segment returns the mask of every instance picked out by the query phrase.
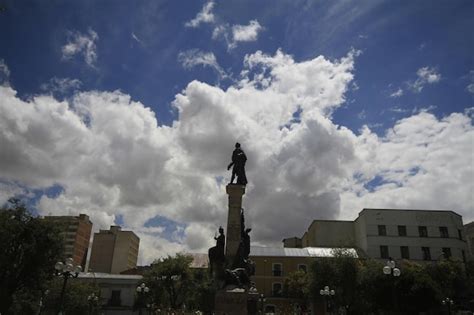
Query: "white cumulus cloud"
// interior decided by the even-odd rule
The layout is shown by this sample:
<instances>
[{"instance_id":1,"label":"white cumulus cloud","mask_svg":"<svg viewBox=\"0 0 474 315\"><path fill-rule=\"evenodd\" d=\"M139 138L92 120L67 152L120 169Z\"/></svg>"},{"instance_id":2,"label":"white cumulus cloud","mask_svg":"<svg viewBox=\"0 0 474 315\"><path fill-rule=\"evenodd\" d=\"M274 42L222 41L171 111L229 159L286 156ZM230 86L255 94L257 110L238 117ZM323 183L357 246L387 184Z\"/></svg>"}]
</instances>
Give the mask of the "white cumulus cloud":
<instances>
[{"instance_id":1,"label":"white cumulus cloud","mask_svg":"<svg viewBox=\"0 0 474 315\"><path fill-rule=\"evenodd\" d=\"M456 113L440 119L424 111L399 121L381 138L366 128L358 135L346 128L332 123L331 114L345 102L344 94L352 86L355 51L338 60L329 60L321 56L299 62L279 49L273 56L258 52L246 56L240 81L226 89L193 80L172 101L180 116L171 126L161 126L150 108L120 91L82 91L64 101L43 94L25 101L10 87L0 86L0 183L17 183L32 188L43 188L58 184L65 190L57 197L43 196L38 204L41 214L90 214L95 228L108 228L120 215L124 229L134 230L141 238L139 263L148 263L161 256L181 251L206 252L218 227L226 224L227 202L225 187L231 175L226 169L235 141L240 142L248 157L247 172L249 181L243 201L247 226L252 227L252 241L256 244L279 244L283 237L300 235L313 219L353 219L364 206L447 208L473 219L472 180L472 122L466 114ZM150 226L149 221L160 216L177 223L177 229L170 234L162 225ZM367 185L377 175L385 180L383 185L372 190ZM205 57L200 62L212 62L212 57ZM298 122L292 116L300 112Z\"/></svg>"},{"instance_id":2,"label":"white cumulus cloud","mask_svg":"<svg viewBox=\"0 0 474 315\"><path fill-rule=\"evenodd\" d=\"M466 89L469 93L474 94L474 70L471 70L469 74L470 82L466 88Z\"/></svg>"},{"instance_id":3,"label":"white cumulus cloud","mask_svg":"<svg viewBox=\"0 0 474 315\"><path fill-rule=\"evenodd\" d=\"M178 60L182 65L185 69L190 69L197 66L210 67L216 71L219 75L222 78L227 76L224 70L219 65L215 56L212 52L206 52L196 49L192 49L182 52L180 52L178 56Z\"/></svg>"},{"instance_id":4,"label":"white cumulus cloud","mask_svg":"<svg viewBox=\"0 0 474 315\"><path fill-rule=\"evenodd\" d=\"M210 23L214 22L215 18L213 13L212 10L215 4L213 1L210 1L204 5L201 11L197 14L195 18L185 23L185 26L194 28L198 27L201 23Z\"/></svg>"},{"instance_id":5,"label":"white cumulus cloud","mask_svg":"<svg viewBox=\"0 0 474 315\"><path fill-rule=\"evenodd\" d=\"M400 87L398 90L390 94L390 97L394 98L401 97L403 95L403 91Z\"/></svg>"},{"instance_id":6,"label":"white cumulus cloud","mask_svg":"<svg viewBox=\"0 0 474 315\"><path fill-rule=\"evenodd\" d=\"M97 48L96 44L99 38L96 32L89 28L87 35L79 32L70 32L69 37L68 43L62 47L62 57L64 60L68 60L77 55L81 55L89 66L94 67L97 60Z\"/></svg>"},{"instance_id":7,"label":"white cumulus cloud","mask_svg":"<svg viewBox=\"0 0 474 315\"><path fill-rule=\"evenodd\" d=\"M408 84L410 88L411 88L413 92L417 93L421 92L425 85L429 84L433 84L439 82L441 79L441 74L439 74L435 68L429 67L423 67L417 70L417 74L418 78L413 82L409 82Z\"/></svg>"},{"instance_id":8,"label":"white cumulus cloud","mask_svg":"<svg viewBox=\"0 0 474 315\"><path fill-rule=\"evenodd\" d=\"M72 90L72 91L77 90L81 87L82 83L81 81L77 79L63 78L53 77L47 83L41 84L40 89L47 92L65 93Z\"/></svg>"},{"instance_id":9,"label":"white cumulus cloud","mask_svg":"<svg viewBox=\"0 0 474 315\"><path fill-rule=\"evenodd\" d=\"M233 40L236 42L241 42L256 41L258 36L259 30L260 32L263 28L262 27L257 20L251 20L248 25L233 25L232 28Z\"/></svg>"},{"instance_id":10,"label":"white cumulus cloud","mask_svg":"<svg viewBox=\"0 0 474 315\"><path fill-rule=\"evenodd\" d=\"M0 83L5 82L7 82L9 78L10 74L10 72L9 68L3 59L0 59Z\"/></svg>"}]
</instances>

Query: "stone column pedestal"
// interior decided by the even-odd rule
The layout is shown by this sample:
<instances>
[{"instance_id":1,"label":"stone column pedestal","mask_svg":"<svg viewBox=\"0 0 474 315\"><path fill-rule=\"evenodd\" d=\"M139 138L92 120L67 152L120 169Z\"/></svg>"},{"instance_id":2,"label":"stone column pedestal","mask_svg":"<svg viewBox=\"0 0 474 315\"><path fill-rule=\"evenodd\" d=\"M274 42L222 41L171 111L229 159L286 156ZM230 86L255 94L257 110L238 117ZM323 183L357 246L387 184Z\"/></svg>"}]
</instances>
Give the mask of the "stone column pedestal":
<instances>
[{"instance_id":1,"label":"stone column pedestal","mask_svg":"<svg viewBox=\"0 0 474 315\"><path fill-rule=\"evenodd\" d=\"M241 289L235 289L230 291L222 290L217 292L215 298L215 315L247 315L248 313L247 308L248 294L245 290Z\"/></svg>"},{"instance_id":2,"label":"stone column pedestal","mask_svg":"<svg viewBox=\"0 0 474 315\"><path fill-rule=\"evenodd\" d=\"M237 253L241 239L241 219L242 197L245 193L245 186L243 185L230 184L226 186L226 191L228 195L228 217L226 235L226 249L225 253L227 262L232 264Z\"/></svg>"}]
</instances>

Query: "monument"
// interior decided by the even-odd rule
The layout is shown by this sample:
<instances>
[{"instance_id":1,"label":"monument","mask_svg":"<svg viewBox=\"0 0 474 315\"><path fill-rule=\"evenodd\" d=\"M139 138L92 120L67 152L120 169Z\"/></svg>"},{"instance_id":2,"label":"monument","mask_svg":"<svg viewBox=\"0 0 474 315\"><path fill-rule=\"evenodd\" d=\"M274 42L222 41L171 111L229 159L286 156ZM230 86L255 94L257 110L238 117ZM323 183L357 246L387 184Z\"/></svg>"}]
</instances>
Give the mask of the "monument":
<instances>
[{"instance_id":1,"label":"monument","mask_svg":"<svg viewBox=\"0 0 474 315\"><path fill-rule=\"evenodd\" d=\"M228 195L228 213L226 237L222 228L219 229L219 237L215 237L216 242L216 246L209 249L209 270L214 279L217 290L215 297L215 315L234 315L256 314L257 309L256 305L258 296L255 286L249 279L255 272L255 264L249 259L250 249L250 228L245 229L245 214L242 205L242 198L245 193L247 181L245 170L246 156L239 143L236 143L232 156L232 161L228 166L228 171L232 167L232 175L230 183L226 187L226 191ZM224 252L223 240L225 237L225 250ZM236 184L232 183L237 176Z\"/></svg>"}]
</instances>

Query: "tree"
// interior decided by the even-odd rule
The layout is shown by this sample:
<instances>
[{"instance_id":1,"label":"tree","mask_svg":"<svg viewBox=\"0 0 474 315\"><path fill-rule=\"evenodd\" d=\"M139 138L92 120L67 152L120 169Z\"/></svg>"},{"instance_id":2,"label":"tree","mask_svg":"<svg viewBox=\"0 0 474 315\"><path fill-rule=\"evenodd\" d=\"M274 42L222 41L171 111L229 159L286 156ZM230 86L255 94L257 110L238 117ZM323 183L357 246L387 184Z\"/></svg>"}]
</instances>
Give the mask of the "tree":
<instances>
[{"instance_id":1,"label":"tree","mask_svg":"<svg viewBox=\"0 0 474 315\"><path fill-rule=\"evenodd\" d=\"M178 254L174 257L169 256L154 262L150 271L144 274L144 280L145 282L151 290L151 295L153 302L174 309L181 307L189 296L193 284L191 271L189 266L193 259L191 256L180 254Z\"/></svg>"},{"instance_id":2,"label":"tree","mask_svg":"<svg viewBox=\"0 0 474 315\"><path fill-rule=\"evenodd\" d=\"M88 314L90 305L87 297L93 293L98 297L100 294L100 288L95 284L82 282L78 279L72 279L68 284L64 298L63 305L63 312L69 315L76 315ZM49 292L45 299L45 314L56 314L58 306L60 302L60 297L63 281L63 277L57 277L49 282L47 285Z\"/></svg>"},{"instance_id":3,"label":"tree","mask_svg":"<svg viewBox=\"0 0 474 315\"><path fill-rule=\"evenodd\" d=\"M320 290L327 286L336 291L336 295L331 298L333 307L344 307L347 309L351 309L357 298L358 286L358 262L354 255L346 250L341 249L333 251L333 258L318 259L310 266L309 285L309 295L313 301L321 300Z\"/></svg>"},{"instance_id":4,"label":"tree","mask_svg":"<svg viewBox=\"0 0 474 315\"><path fill-rule=\"evenodd\" d=\"M63 245L59 230L54 224L31 215L23 204L18 199L12 199L0 209L0 245L0 313L5 314L9 313L16 294L28 296L38 302L45 282L52 278L55 264L60 258L63 252Z\"/></svg>"},{"instance_id":5,"label":"tree","mask_svg":"<svg viewBox=\"0 0 474 315\"><path fill-rule=\"evenodd\" d=\"M291 272L285 280L283 288L283 296L290 298L306 300L308 296L309 285L309 281L308 274L301 270L297 270L299 271Z\"/></svg>"}]
</instances>

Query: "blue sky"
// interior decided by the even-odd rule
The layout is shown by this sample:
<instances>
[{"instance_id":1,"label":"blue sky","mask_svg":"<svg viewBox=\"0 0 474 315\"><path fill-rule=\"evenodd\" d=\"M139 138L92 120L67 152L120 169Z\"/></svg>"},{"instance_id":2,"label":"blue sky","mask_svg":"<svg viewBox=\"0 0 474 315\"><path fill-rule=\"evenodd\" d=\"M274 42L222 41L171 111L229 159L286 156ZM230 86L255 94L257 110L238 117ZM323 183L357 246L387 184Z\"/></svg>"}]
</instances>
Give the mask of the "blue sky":
<instances>
[{"instance_id":1,"label":"blue sky","mask_svg":"<svg viewBox=\"0 0 474 315\"><path fill-rule=\"evenodd\" d=\"M352 48L363 51L356 61L355 80L359 89L347 94L352 105L339 109L334 115L335 122L347 126L356 131L365 123L389 126L404 113L389 111L394 108L410 111L415 108L436 107L433 112L438 115L445 115L472 106L472 95L465 88L470 83L469 72L473 67L474 36L469 30L474 28L474 8L471 1L415 1L411 2L389 1L382 2L364 1L353 3L349 1L332 2L318 1L249 1L236 1L216 2L213 12L220 24L246 24L256 18L263 28L256 41L243 43L229 52L224 41L211 39L214 24L204 24L196 29L183 26L205 5L203 1L151 1L123 2L67 1L63 2L23 1L8 1L0 22L1 29L8 30L0 40L0 53L11 72L10 82L23 97L42 92L39 87L53 77L65 77L79 79L83 90L121 90L154 109L160 123L169 124L177 118L170 105L175 95L194 79L214 84L218 81L212 68L197 67L189 71L181 66L177 57L180 52L193 49L213 52L222 68L236 76L240 72L244 55L259 50L272 55L279 47L298 61L305 60L321 55L331 58L341 58ZM95 68L85 67L79 56L67 62L61 59L61 48L68 39L68 32L78 32L86 34L91 29L99 35ZM416 80L416 70L425 66L432 67L441 75L441 83L426 88L422 93L410 93L406 87L406 82ZM388 97L400 88L406 91L399 99ZM225 80L220 84L224 87L230 83Z\"/></svg>"},{"instance_id":2,"label":"blue sky","mask_svg":"<svg viewBox=\"0 0 474 315\"><path fill-rule=\"evenodd\" d=\"M453 181L425 188L429 176L443 176L463 166L467 175L472 174L472 117L474 102L474 2L466 1L3 1L4 11L0 12L0 78L4 88L2 113L4 126L21 126L3 130L2 144L15 140L11 154L0 155L0 183L3 199L16 194L28 195L39 213L88 212L102 226L115 222L138 231L150 251L159 246L146 236L163 237L169 244L154 251L154 256L178 249L198 250L208 234L225 221L223 184L229 175L211 164L230 154L234 140L242 140L250 155L249 178L269 176L258 171L263 162L281 177L273 183L254 180L248 191L248 206L263 209L248 220L258 223L279 204L300 213L288 227L255 230L255 240L267 244L306 229L308 217L352 219L362 207L449 208L472 220L472 182L461 176ZM447 188L451 185L467 186L452 203L421 197ZM397 200L402 188L414 193L405 203ZM23 133L22 125L37 126L36 137ZM15 114L14 106L31 108L31 114ZM178 189L197 189L185 197L174 195ZM274 110L271 104L261 105L254 100L275 100ZM274 130L269 118L283 119ZM227 147L213 151L220 143L229 143ZM57 113L65 119L55 123ZM236 115L236 108L248 110ZM190 164L202 169L190 171ZM446 169L446 174L437 174L440 168ZM320 97L312 92L321 88ZM307 165L308 174L299 165ZM210 220L205 211L215 215ZM170 196L183 200L173 202Z\"/></svg>"}]
</instances>

